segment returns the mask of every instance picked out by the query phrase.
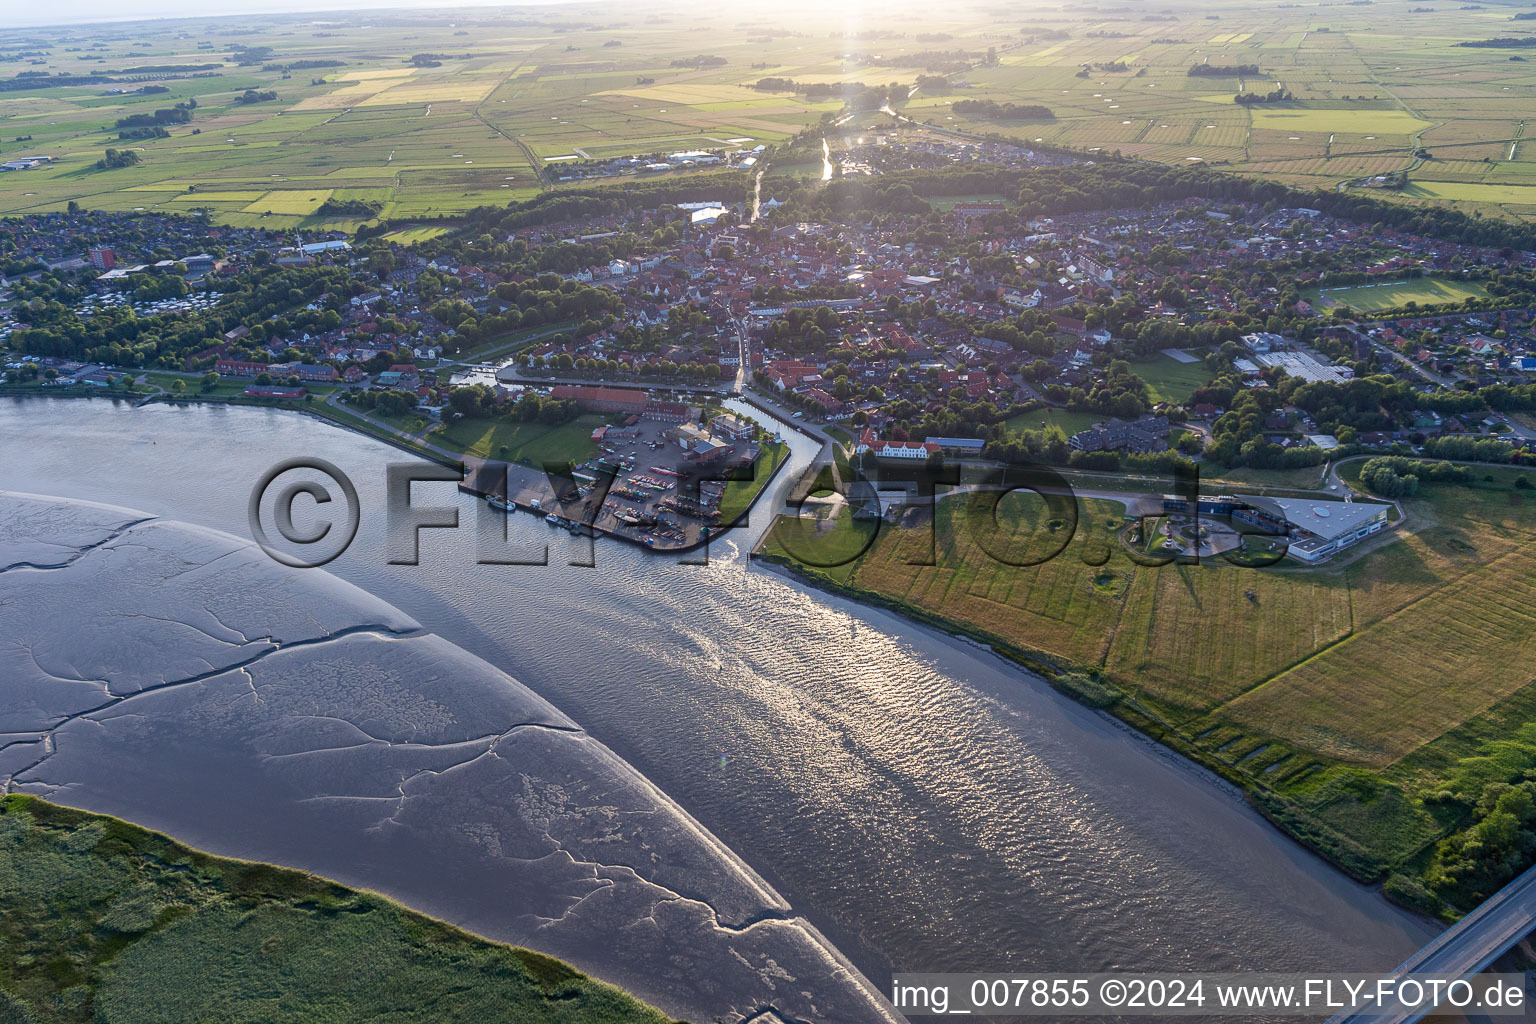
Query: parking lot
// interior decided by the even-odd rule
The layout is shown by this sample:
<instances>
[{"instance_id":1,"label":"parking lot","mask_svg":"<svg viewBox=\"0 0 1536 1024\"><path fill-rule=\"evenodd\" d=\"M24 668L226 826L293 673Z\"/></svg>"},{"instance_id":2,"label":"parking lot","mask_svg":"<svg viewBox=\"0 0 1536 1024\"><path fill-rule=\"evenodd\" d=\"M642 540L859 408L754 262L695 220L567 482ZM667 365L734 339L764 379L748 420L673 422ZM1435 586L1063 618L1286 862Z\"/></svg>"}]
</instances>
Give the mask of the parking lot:
<instances>
[{"instance_id":1,"label":"parking lot","mask_svg":"<svg viewBox=\"0 0 1536 1024\"><path fill-rule=\"evenodd\" d=\"M642 418L631 425L609 425L598 442L600 454L572 471L573 487L558 497L548 479L535 470L511 467L508 498L518 506L543 514L550 525L576 530L589 523L593 529L659 549L688 548L705 539L705 530L716 526L728 475L734 468L751 466L761 450L758 442L717 434L711 439L720 445L694 440L686 450L676 437L680 424ZM604 494L603 480L610 472L613 477ZM701 452L701 443L712 449Z\"/></svg>"}]
</instances>

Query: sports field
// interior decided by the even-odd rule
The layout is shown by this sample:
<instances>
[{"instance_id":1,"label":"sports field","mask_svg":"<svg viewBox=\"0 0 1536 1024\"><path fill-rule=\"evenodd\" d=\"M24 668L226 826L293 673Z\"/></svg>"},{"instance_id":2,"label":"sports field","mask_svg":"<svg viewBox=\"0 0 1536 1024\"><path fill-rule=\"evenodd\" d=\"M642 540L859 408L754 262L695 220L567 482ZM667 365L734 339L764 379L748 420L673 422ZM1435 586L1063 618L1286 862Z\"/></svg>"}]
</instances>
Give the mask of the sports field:
<instances>
[{"instance_id":1,"label":"sports field","mask_svg":"<svg viewBox=\"0 0 1536 1024\"><path fill-rule=\"evenodd\" d=\"M1187 402L1193 392L1211 381L1212 375L1202 360L1188 363L1181 362L1167 355L1160 354L1151 359L1130 363L1131 369L1147 383L1149 395L1153 402L1167 402L1181 405Z\"/></svg>"},{"instance_id":2,"label":"sports field","mask_svg":"<svg viewBox=\"0 0 1536 1024\"><path fill-rule=\"evenodd\" d=\"M439 237L448 233L449 229L441 226L413 226L388 232L384 237L388 240L403 245L409 245Z\"/></svg>"},{"instance_id":3,"label":"sports field","mask_svg":"<svg viewBox=\"0 0 1536 1024\"><path fill-rule=\"evenodd\" d=\"M1312 824L1311 840L1366 873L1404 863L1444 831L1447 822L1417 802L1475 757L1496 723L1508 730L1536 716L1536 499L1516 484L1522 470L1478 468L1475 487L1428 483L1404 506L1412 531L1329 566L1244 569L1220 561L1158 568L1135 564L1118 539L1124 509L1119 503L1081 499L1076 532L1034 495L1008 498L994 528L978 498L968 495L942 502L936 518L936 564L922 566L929 534L921 522L882 530L864 555L835 569L810 569L830 582L1006 646L1042 664L1093 673L1118 696L1117 713L1281 801ZM851 524L814 531L787 519L776 526L764 550L812 566L862 545ZM1039 565L1012 565L1059 551ZM1350 780L1372 779L1364 790Z\"/></svg>"},{"instance_id":4,"label":"sports field","mask_svg":"<svg viewBox=\"0 0 1536 1024\"><path fill-rule=\"evenodd\" d=\"M928 83L897 106L921 121L1175 163L1202 162L1295 185L1326 188L1409 169L1410 187L1381 195L1517 217L1536 212L1536 143L1526 138L1524 119L1536 105L1536 62L1510 60L1519 53L1456 46L1510 32L1505 7L1415 7L1385 28L1380 5L1264 6L1222 0L1152 17L1059 7L1003 18L980 0L881 12L878 25L850 25L841 11L817 5L744 17L732 7L691 9L686 19L659 5L633 4L611 25L555 10L455 12L454 18L394 21L340 13L320 27L307 17L273 15L0 31L0 52L41 54L0 73L0 86L24 70L38 81L0 90L0 161L47 155L53 164L0 174L0 213L58 209L71 200L105 210L204 210L215 220L244 226L350 228L368 218L356 210L321 214L313 197L367 198L389 219L439 218L569 185L545 167L616 157L655 157L685 150L772 146L841 109L841 98L813 99L789 88L751 88L764 77L806 83ZM169 137L119 139L116 121L197 100L190 121L165 125ZM1047 106L1051 119L992 122L952 110L960 98ZM887 116L869 112L843 123L849 140L892 127ZM108 146L134 148L141 164L107 171L94 166ZM1293 101L1239 105L1234 96L1284 87ZM1197 64L1234 72L1189 75Z\"/></svg>"},{"instance_id":5,"label":"sports field","mask_svg":"<svg viewBox=\"0 0 1536 1024\"><path fill-rule=\"evenodd\" d=\"M1050 426L1058 427L1068 436L1089 428L1093 423L1104 421L1107 417L1100 413L1071 412L1057 408L1041 408L1011 418L1005 421L1010 430L1021 432L1025 430L1040 430Z\"/></svg>"},{"instance_id":6,"label":"sports field","mask_svg":"<svg viewBox=\"0 0 1536 1024\"><path fill-rule=\"evenodd\" d=\"M1304 297L1313 305L1321 307L1344 305L1366 313L1400 307L1409 302L1414 302L1421 306L1457 303L1473 297L1479 298L1487 296L1486 288L1479 282L1425 277L1412 280L1336 288L1306 290Z\"/></svg>"}]
</instances>

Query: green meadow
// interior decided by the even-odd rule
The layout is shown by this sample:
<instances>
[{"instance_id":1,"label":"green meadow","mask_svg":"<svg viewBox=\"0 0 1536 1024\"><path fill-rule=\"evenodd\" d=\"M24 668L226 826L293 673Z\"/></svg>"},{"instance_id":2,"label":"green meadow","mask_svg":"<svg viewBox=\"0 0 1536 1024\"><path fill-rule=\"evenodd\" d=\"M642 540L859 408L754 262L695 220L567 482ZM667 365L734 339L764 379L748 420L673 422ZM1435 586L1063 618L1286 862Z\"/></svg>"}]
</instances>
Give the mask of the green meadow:
<instances>
[{"instance_id":1,"label":"green meadow","mask_svg":"<svg viewBox=\"0 0 1536 1024\"><path fill-rule=\"evenodd\" d=\"M0 1020L29 1024L118 1020L154 1024L184 1024L189 1021L327 1021L332 1022L496 1020L521 1024L666 1024L668 1017L544 954L488 942L370 893L359 892L302 872L209 856L134 825L18 795L0 798Z\"/></svg>"},{"instance_id":2,"label":"green meadow","mask_svg":"<svg viewBox=\"0 0 1536 1024\"><path fill-rule=\"evenodd\" d=\"M607 420L595 414L586 414L566 424L553 426L535 421L521 422L506 420L463 419L434 432L431 439L434 444L469 455L541 466L547 463L582 462L598 453L597 447L591 440L591 432Z\"/></svg>"}]
</instances>

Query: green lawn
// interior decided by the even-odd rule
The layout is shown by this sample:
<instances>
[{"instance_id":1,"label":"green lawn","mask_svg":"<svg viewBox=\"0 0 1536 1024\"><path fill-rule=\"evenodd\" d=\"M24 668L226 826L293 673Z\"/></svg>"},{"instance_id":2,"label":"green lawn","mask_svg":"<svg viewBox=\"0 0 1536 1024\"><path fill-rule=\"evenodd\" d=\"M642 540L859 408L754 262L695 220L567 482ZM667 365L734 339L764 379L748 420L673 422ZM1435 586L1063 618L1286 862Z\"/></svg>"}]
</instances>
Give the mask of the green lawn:
<instances>
[{"instance_id":1,"label":"green lawn","mask_svg":"<svg viewBox=\"0 0 1536 1024\"><path fill-rule=\"evenodd\" d=\"M568 423L556 426L535 422L521 422L504 419L465 419L448 426L434 435L433 441L443 447L469 455L513 461L539 466L546 462L582 462L597 454L598 448L590 439L591 432L607 420L597 414L586 414Z\"/></svg>"},{"instance_id":2,"label":"green lawn","mask_svg":"<svg viewBox=\"0 0 1536 1024\"><path fill-rule=\"evenodd\" d=\"M203 1021L337 1022L490 1020L523 1024L667 1024L667 1016L549 956L483 940L370 893L362 893L302 872L212 857L125 822L15 795L0 800L0 1020L21 1024L115 1020L157 1024Z\"/></svg>"},{"instance_id":3,"label":"green lawn","mask_svg":"<svg viewBox=\"0 0 1536 1024\"><path fill-rule=\"evenodd\" d=\"M769 557L790 564L797 572L813 577L822 577L836 584L847 584L860 562L860 555L869 549L881 532L883 524L873 519L854 519L845 506L834 518L816 518L809 503L802 515L779 515L764 538L762 549Z\"/></svg>"},{"instance_id":4,"label":"green lawn","mask_svg":"<svg viewBox=\"0 0 1536 1024\"><path fill-rule=\"evenodd\" d=\"M572 320L562 323L541 325L504 333L486 341L459 356L461 360L470 361L483 360L493 355L502 356L508 355L524 344L570 328L575 324Z\"/></svg>"},{"instance_id":5,"label":"green lawn","mask_svg":"<svg viewBox=\"0 0 1536 1024\"><path fill-rule=\"evenodd\" d=\"M1131 369L1147 383L1149 394L1153 402L1166 402L1179 405L1186 403L1193 392L1209 383L1212 377L1203 360L1191 363L1182 363L1166 355L1159 354L1152 359L1130 363Z\"/></svg>"},{"instance_id":6,"label":"green lawn","mask_svg":"<svg viewBox=\"0 0 1536 1024\"><path fill-rule=\"evenodd\" d=\"M824 428L825 432L843 444L852 444L856 438L854 432L843 426L836 424L830 424Z\"/></svg>"},{"instance_id":7,"label":"green lawn","mask_svg":"<svg viewBox=\"0 0 1536 1024\"><path fill-rule=\"evenodd\" d=\"M1468 298L1482 298L1487 296L1487 289L1478 281L1455 281L1429 277L1412 280L1326 289L1308 289L1302 296L1315 305L1346 305L1362 312L1370 312L1399 307L1410 301L1423 305L1434 305L1461 302Z\"/></svg>"},{"instance_id":8,"label":"green lawn","mask_svg":"<svg viewBox=\"0 0 1536 1024\"><path fill-rule=\"evenodd\" d=\"M434 421L417 412L408 412L397 415L386 415L375 410L366 410L369 415L383 423L403 432L413 434L419 434L434 425Z\"/></svg>"},{"instance_id":9,"label":"green lawn","mask_svg":"<svg viewBox=\"0 0 1536 1024\"><path fill-rule=\"evenodd\" d=\"M1208 463L1201 466L1202 480L1213 480L1242 485L1258 486L1283 489L1312 490L1319 488L1323 470L1322 465L1279 470L1259 469L1248 467L1224 467L1214 463Z\"/></svg>"},{"instance_id":10,"label":"green lawn","mask_svg":"<svg viewBox=\"0 0 1536 1024\"><path fill-rule=\"evenodd\" d=\"M1066 435L1070 436L1088 428L1094 424L1108 419L1107 415L1094 413L1078 413L1056 408L1041 408L1009 419L1005 421L1010 431L1039 430L1044 425L1054 425L1060 427Z\"/></svg>"},{"instance_id":11,"label":"green lawn","mask_svg":"<svg viewBox=\"0 0 1536 1024\"><path fill-rule=\"evenodd\" d=\"M253 379L237 378L224 378L210 391L202 391L200 375L189 376L151 371L144 375L149 383L157 386L168 392L174 393L174 383L179 380L185 385L185 391L181 394L190 395L206 394L223 396L243 394L244 390L255 383ZM305 383L301 385L311 394L324 395L337 391L337 386ZM274 378L274 383L281 383L280 379Z\"/></svg>"},{"instance_id":12,"label":"green lawn","mask_svg":"<svg viewBox=\"0 0 1536 1024\"><path fill-rule=\"evenodd\" d=\"M312 402L302 406L305 412L334 422L370 436L384 438L417 451L427 458L436 458L417 442L387 434L382 428L356 414L345 407L338 408L321 402Z\"/></svg>"},{"instance_id":13,"label":"green lawn","mask_svg":"<svg viewBox=\"0 0 1536 1024\"><path fill-rule=\"evenodd\" d=\"M777 469L788 455L789 449L786 444L769 442L764 448L762 454L754 468L753 479L728 482L720 504L720 516L719 523L723 526L731 525L748 507L756 496L772 479Z\"/></svg>"}]
</instances>

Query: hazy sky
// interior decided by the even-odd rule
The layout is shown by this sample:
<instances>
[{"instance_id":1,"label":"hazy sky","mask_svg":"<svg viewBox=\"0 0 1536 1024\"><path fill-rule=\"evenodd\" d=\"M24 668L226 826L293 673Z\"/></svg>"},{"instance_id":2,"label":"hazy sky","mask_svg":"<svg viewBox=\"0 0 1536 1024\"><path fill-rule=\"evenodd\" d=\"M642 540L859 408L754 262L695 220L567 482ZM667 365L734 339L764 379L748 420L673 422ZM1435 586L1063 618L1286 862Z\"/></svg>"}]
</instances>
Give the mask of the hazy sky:
<instances>
[{"instance_id":1,"label":"hazy sky","mask_svg":"<svg viewBox=\"0 0 1536 1024\"><path fill-rule=\"evenodd\" d=\"M317 17L328 11L391 8L416 8L490 6L524 6L530 3L557 3L563 0L405 0L216 0L212 4L184 0L56 0L52 3L29 4L16 0L0 0L0 25L45 25L87 21L119 21L152 18L218 16L281 12L313 12Z\"/></svg>"}]
</instances>

